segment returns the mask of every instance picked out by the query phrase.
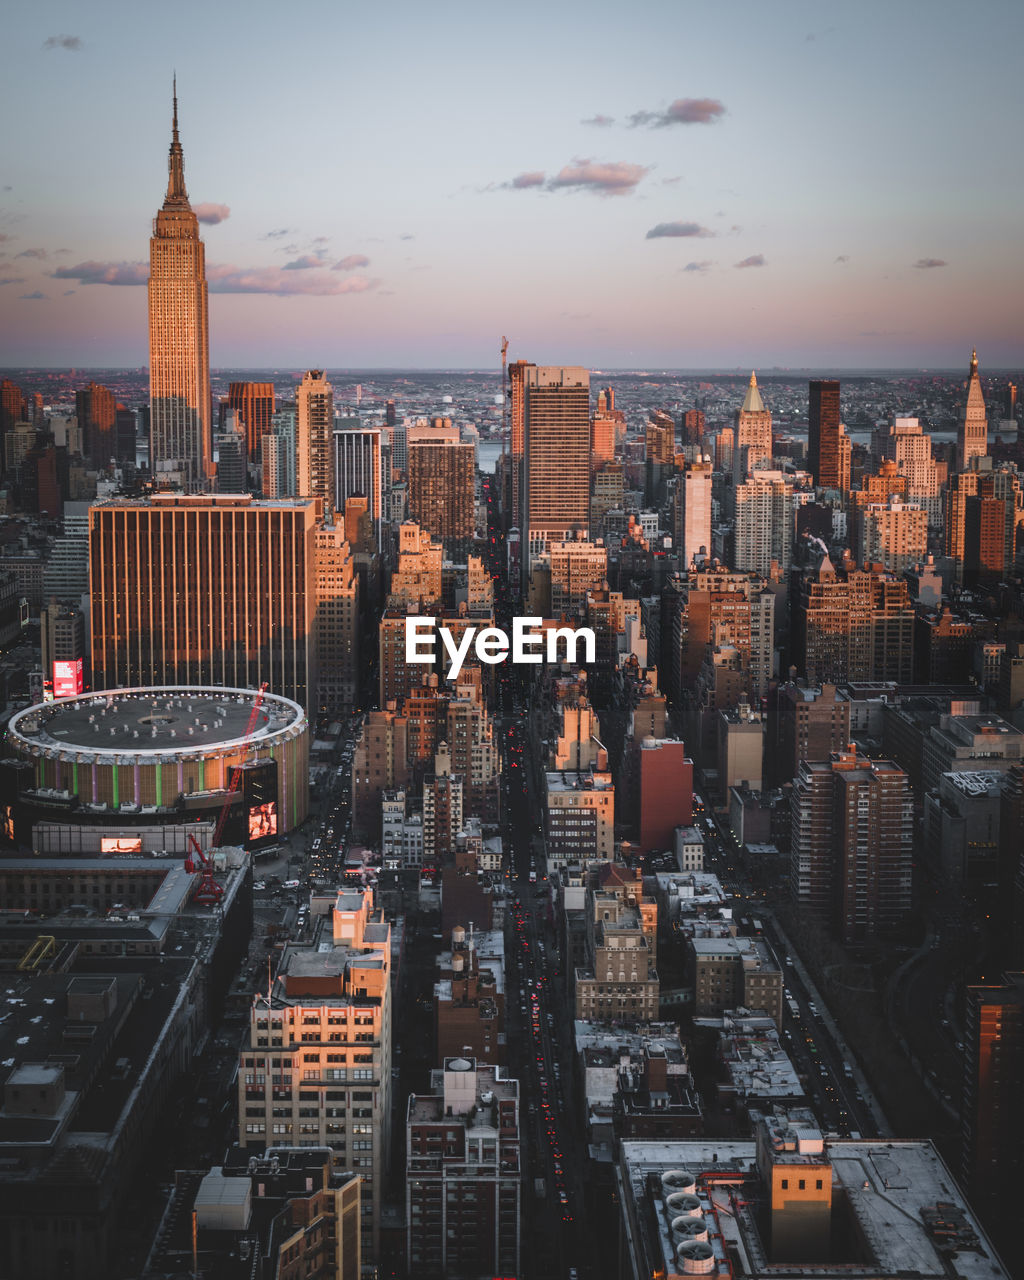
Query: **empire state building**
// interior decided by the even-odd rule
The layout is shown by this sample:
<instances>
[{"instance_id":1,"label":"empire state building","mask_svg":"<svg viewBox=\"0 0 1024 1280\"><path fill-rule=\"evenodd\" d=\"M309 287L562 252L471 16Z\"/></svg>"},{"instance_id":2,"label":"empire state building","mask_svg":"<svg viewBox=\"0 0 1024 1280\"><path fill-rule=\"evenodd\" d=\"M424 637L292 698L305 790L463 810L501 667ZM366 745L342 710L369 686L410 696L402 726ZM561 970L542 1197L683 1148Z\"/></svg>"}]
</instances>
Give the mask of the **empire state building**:
<instances>
[{"instance_id":1,"label":"empire state building","mask_svg":"<svg viewBox=\"0 0 1024 1280\"><path fill-rule=\"evenodd\" d=\"M150 274L148 282L150 374L150 462L154 481L161 487L179 487L192 492L205 490L213 474L209 364L208 305L204 245L200 238L198 220L191 207L185 186L182 149L179 138L175 87L172 138L169 156L169 178L165 200L155 219L150 244Z\"/></svg>"}]
</instances>

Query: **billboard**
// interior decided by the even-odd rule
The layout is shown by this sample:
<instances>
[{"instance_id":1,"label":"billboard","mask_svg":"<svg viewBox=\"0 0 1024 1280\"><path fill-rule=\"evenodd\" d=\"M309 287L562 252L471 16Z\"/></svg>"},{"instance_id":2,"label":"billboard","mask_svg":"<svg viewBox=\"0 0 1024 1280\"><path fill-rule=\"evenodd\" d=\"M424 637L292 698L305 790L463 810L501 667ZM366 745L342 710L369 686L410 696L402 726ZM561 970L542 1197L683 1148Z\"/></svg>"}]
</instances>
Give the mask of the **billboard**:
<instances>
[{"instance_id":1,"label":"billboard","mask_svg":"<svg viewBox=\"0 0 1024 1280\"><path fill-rule=\"evenodd\" d=\"M73 660L57 660L53 662L53 689L54 699L79 695L83 690L83 662L80 658Z\"/></svg>"},{"instance_id":2,"label":"billboard","mask_svg":"<svg viewBox=\"0 0 1024 1280\"><path fill-rule=\"evenodd\" d=\"M142 849L142 837L107 837L101 836L101 853L140 853Z\"/></svg>"},{"instance_id":3,"label":"billboard","mask_svg":"<svg viewBox=\"0 0 1024 1280\"><path fill-rule=\"evenodd\" d=\"M250 841L255 841L278 835L278 821L276 801L270 801L263 804L251 807L248 812L248 837Z\"/></svg>"}]
</instances>

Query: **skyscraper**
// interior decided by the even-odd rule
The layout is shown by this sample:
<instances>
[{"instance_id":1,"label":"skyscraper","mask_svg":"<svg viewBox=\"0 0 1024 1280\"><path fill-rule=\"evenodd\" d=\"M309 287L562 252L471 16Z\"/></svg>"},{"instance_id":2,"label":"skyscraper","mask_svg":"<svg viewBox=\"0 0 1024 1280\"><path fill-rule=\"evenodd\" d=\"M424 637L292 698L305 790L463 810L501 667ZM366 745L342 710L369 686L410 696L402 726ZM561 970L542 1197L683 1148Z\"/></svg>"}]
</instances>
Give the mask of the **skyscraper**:
<instances>
[{"instance_id":1,"label":"skyscraper","mask_svg":"<svg viewBox=\"0 0 1024 1280\"><path fill-rule=\"evenodd\" d=\"M83 441L83 453L95 468L105 468L117 454L117 445L115 432L117 409L115 398L112 392L101 384L91 383L76 392L76 414Z\"/></svg>"},{"instance_id":2,"label":"skyscraper","mask_svg":"<svg viewBox=\"0 0 1024 1280\"><path fill-rule=\"evenodd\" d=\"M782 573L788 572L792 554L793 520L793 483L780 471L760 470L752 473L735 489L735 550L733 560L735 569L768 575L774 562Z\"/></svg>"},{"instance_id":3,"label":"skyscraper","mask_svg":"<svg viewBox=\"0 0 1024 1280\"><path fill-rule=\"evenodd\" d=\"M977 351L972 350L966 398L959 415L957 431L957 470L962 471L968 468L972 457L987 455L987 421L985 404L978 371Z\"/></svg>"},{"instance_id":4,"label":"skyscraper","mask_svg":"<svg viewBox=\"0 0 1024 1280\"><path fill-rule=\"evenodd\" d=\"M749 384L743 402L735 417L734 464L735 484L742 484L756 468L770 462L772 455L772 420L770 411L765 407L757 385L756 374L752 371Z\"/></svg>"},{"instance_id":5,"label":"skyscraper","mask_svg":"<svg viewBox=\"0 0 1024 1280\"><path fill-rule=\"evenodd\" d=\"M511 500L510 515L510 527L523 528L524 515L523 506L523 487L525 482L523 472L525 434L525 371L536 367L532 362L515 361L508 368L510 409L510 457L511 473L510 496Z\"/></svg>"},{"instance_id":6,"label":"skyscraper","mask_svg":"<svg viewBox=\"0 0 1024 1280\"><path fill-rule=\"evenodd\" d=\"M524 518L527 553L523 561L528 570L530 556L544 551L551 539L562 539L589 528L590 444L589 371L578 367L527 367L523 371L524 427L524 469L525 489Z\"/></svg>"},{"instance_id":7,"label":"skyscraper","mask_svg":"<svg viewBox=\"0 0 1024 1280\"><path fill-rule=\"evenodd\" d=\"M199 236L198 220L189 203L183 172L183 154L178 134L177 100L175 91L167 193L161 210L157 213L150 242L150 274L148 284L150 375L150 466L156 481L194 491L204 490L213 474L209 365L208 304L204 245Z\"/></svg>"},{"instance_id":8,"label":"skyscraper","mask_svg":"<svg viewBox=\"0 0 1024 1280\"><path fill-rule=\"evenodd\" d=\"M367 510L378 538L383 512L384 475L383 470L382 435L380 427L363 427L356 418L350 419L342 418L333 435L335 478L335 502L338 510L344 510L347 499L356 496L366 497L368 504Z\"/></svg>"},{"instance_id":9,"label":"skyscraper","mask_svg":"<svg viewBox=\"0 0 1024 1280\"><path fill-rule=\"evenodd\" d=\"M260 442L264 433L270 428L275 409L275 397L273 382L232 382L229 386L228 407L233 410L244 425L248 460L256 464L260 459Z\"/></svg>"},{"instance_id":10,"label":"skyscraper","mask_svg":"<svg viewBox=\"0 0 1024 1280\"><path fill-rule=\"evenodd\" d=\"M112 500L89 507L91 653L95 688L186 684L252 688L267 680L271 691L310 707L317 689L315 627L316 590L314 509L309 501L256 502L248 495L213 496L164 494L147 501Z\"/></svg>"},{"instance_id":11,"label":"skyscraper","mask_svg":"<svg viewBox=\"0 0 1024 1280\"><path fill-rule=\"evenodd\" d=\"M320 517L332 518L335 507L335 466L333 454L333 431L334 425L333 388L321 370L310 370L305 373L296 393L297 407L296 439L297 447L297 485L298 497L317 499Z\"/></svg>"},{"instance_id":12,"label":"skyscraper","mask_svg":"<svg viewBox=\"0 0 1024 1280\"><path fill-rule=\"evenodd\" d=\"M815 484L826 488L841 489L840 434L840 384L838 380L812 380L809 384L809 403L808 462Z\"/></svg>"},{"instance_id":13,"label":"skyscraper","mask_svg":"<svg viewBox=\"0 0 1024 1280\"><path fill-rule=\"evenodd\" d=\"M711 554L712 487L713 471L711 461L693 462L677 475L674 514L674 535L682 566L689 567L695 556Z\"/></svg>"},{"instance_id":14,"label":"skyscraper","mask_svg":"<svg viewBox=\"0 0 1024 1280\"><path fill-rule=\"evenodd\" d=\"M472 443L453 440L416 439L408 443L408 497L410 518L443 544L447 555L461 561L468 555L475 528L474 484L475 480L475 449Z\"/></svg>"}]
</instances>

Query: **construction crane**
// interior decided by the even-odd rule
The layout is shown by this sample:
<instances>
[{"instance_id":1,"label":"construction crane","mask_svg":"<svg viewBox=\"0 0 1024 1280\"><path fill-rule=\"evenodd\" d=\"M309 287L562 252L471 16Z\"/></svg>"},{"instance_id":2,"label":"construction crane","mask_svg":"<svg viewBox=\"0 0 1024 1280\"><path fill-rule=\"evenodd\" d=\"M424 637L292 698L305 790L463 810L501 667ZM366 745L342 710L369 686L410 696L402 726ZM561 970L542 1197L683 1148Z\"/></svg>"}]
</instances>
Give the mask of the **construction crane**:
<instances>
[{"instance_id":1,"label":"construction crane","mask_svg":"<svg viewBox=\"0 0 1024 1280\"><path fill-rule=\"evenodd\" d=\"M185 869L190 875L201 870L201 877L192 895L192 900L199 905L217 906L221 902L224 890L213 876L213 865L193 835L189 832L188 839L191 849L186 856ZM260 687L253 705L242 741L242 755L232 772L212 842L212 848L219 847L223 831L232 800L238 788L244 763L258 722L261 706L269 684L265 681Z\"/></svg>"}]
</instances>

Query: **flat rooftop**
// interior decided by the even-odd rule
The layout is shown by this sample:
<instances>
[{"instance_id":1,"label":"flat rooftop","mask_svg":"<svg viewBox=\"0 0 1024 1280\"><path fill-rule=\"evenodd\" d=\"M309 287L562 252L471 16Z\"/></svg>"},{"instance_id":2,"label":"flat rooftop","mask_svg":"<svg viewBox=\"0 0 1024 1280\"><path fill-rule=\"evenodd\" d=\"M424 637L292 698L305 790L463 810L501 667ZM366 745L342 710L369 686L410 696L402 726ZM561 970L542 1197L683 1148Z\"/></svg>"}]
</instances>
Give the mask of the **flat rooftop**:
<instances>
[{"instance_id":1,"label":"flat rooftop","mask_svg":"<svg viewBox=\"0 0 1024 1280\"><path fill-rule=\"evenodd\" d=\"M244 738L257 695L256 691L206 688L155 688L94 693L29 707L11 719L11 732L16 742L20 738L27 744L71 751L133 753L204 750L235 743ZM255 739L304 723L305 717L298 705L280 696L265 694L255 722Z\"/></svg>"}]
</instances>

